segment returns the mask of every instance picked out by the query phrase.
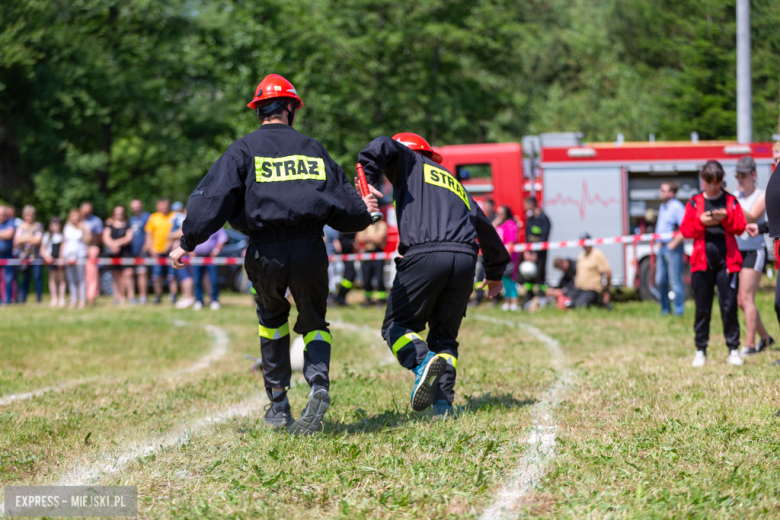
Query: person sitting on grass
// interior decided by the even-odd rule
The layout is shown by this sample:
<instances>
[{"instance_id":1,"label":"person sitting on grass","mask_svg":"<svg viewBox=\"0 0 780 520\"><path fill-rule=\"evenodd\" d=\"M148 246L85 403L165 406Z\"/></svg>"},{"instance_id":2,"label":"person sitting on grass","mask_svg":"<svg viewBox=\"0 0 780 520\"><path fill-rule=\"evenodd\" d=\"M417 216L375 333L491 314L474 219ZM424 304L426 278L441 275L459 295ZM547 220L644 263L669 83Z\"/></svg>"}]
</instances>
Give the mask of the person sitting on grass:
<instances>
[{"instance_id":1,"label":"person sitting on grass","mask_svg":"<svg viewBox=\"0 0 780 520\"><path fill-rule=\"evenodd\" d=\"M728 363L739 366L743 364L739 351L740 330L737 313L737 296L739 288L739 272L742 266L742 257L738 249L735 236L743 233L747 227L745 217L737 198L723 190L724 169L719 162L710 159L699 173L705 190L688 201L680 230L684 237L694 239L694 246L690 261L692 286L696 308L694 327L696 351L692 367L703 367L706 363L706 351L709 339L710 323L714 293L716 285L726 343L729 349Z\"/></svg>"},{"instance_id":2,"label":"person sitting on grass","mask_svg":"<svg viewBox=\"0 0 780 520\"><path fill-rule=\"evenodd\" d=\"M585 244L576 262L576 273L574 281L574 289L571 293L571 306L575 308L586 307L593 305L602 305L608 310L612 310L610 289L612 273L610 264L603 252ZM582 233L579 240L588 240L592 238L589 233Z\"/></svg>"}]
</instances>

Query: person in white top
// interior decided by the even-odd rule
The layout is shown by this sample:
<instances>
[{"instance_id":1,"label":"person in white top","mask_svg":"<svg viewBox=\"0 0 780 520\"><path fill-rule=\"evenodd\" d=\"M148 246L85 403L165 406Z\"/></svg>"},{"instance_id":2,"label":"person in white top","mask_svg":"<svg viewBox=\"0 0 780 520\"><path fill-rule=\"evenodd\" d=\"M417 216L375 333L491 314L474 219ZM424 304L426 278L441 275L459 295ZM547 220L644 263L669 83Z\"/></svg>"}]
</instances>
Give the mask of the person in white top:
<instances>
[{"instance_id":1,"label":"person in white top","mask_svg":"<svg viewBox=\"0 0 780 520\"><path fill-rule=\"evenodd\" d=\"M66 287L64 267L54 263L59 259L63 241L62 224L59 217L54 216L50 219L47 232L43 234L41 245L41 256L48 266L49 272L49 287L51 298L50 307L64 307L66 303L65 295Z\"/></svg>"},{"instance_id":2,"label":"person in white top","mask_svg":"<svg viewBox=\"0 0 780 520\"><path fill-rule=\"evenodd\" d=\"M767 251L763 234L754 235L749 229L737 238L737 244L744 261L739 276L738 305L745 315L746 327L745 345L740 353L744 356L756 354L776 343L763 324L760 314L755 304L755 296L762 277L767 258ZM766 226L765 209L765 192L755 186L757 177L755 161L749 156L744 156L737 163L736 176L739 186L737 197L748 223L759 228ZM757 346L755 341L756 331L761 339Z\"/></svg>"},{"instance_id":3,"label":"person in white top","mask_svg":"<svg viewBox=\"0 0 780 520\"><path fill-rule=\"evenodd\" d=\"M64 228L63 233L64 240L60 252L60 258L65 261L82 260L87 259L87 246L93 241L90 229L77 209L73 209L68 214L67 223ZM76 265L66 265L66 274L71 300L69 304L70 308L84 308L87 296L86 291L85 264Z\"/></svg>"}]
</instances>

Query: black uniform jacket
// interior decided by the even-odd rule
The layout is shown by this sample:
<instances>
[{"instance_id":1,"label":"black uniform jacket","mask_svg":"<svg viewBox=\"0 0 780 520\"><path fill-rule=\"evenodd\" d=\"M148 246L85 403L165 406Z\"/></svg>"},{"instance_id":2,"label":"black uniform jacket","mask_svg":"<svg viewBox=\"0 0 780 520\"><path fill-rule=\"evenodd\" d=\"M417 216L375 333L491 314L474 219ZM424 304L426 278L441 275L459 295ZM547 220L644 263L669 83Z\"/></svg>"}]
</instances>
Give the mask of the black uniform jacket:
<instances>
[{"instance_id":1,"label":"black uniform jacket","mask_svg":"<svg viewBox=\"0 0 780 520\"><path fill-rule=\"evenodd\" d=\"M549 219L543 212L537 217L532 214L526 218L526 242L531 243L548 242L551 229L551 224Z\"/></svg>"},{"instance_id":2,"label":"black uniform jacket","mask_svg":"<svg viewBox=\"0 0 780 520\"><path fill-rule=\"evenodd\" d=\"M321 143L284 124L266 124L250 134L234 142L214 164L191 195L182 229L181 247L188 251L205 241L227 221L236 229L256 240L268 242L288 240L322 232L325 223L340 232L356 232L364 229L373 222L361 198L349 182L343 171L331 158Z\"/></svg>"},{"instance_id":3,"label":"black uniform jacket","mask_svg":"<svg viewBox=\"0 0 780 520\"><path fill-rule=\"evenodd\" d=\"M481 247L484 257L484 264L487 280L500 280L510 257L492 224L469 194L450 172L438 164L385 135L372 140L359 155L359 161L364 167L368 182L375 185L383 173L393 186L400 241L399 254L407 256L420 253L439 251L463 252L476 255Z\"/></svg>"},{"instance_id":4,"label":"black uniform jacket","mask_svg":"<svg viewBox=\"0 0 780 520\"><path fill-rule=\"evenodd\" d=\"M769 231L769 236L773 238L780 238L780 164L778 164L768 182L765 195L766 209Z\"/></svg>"}]
</instances>

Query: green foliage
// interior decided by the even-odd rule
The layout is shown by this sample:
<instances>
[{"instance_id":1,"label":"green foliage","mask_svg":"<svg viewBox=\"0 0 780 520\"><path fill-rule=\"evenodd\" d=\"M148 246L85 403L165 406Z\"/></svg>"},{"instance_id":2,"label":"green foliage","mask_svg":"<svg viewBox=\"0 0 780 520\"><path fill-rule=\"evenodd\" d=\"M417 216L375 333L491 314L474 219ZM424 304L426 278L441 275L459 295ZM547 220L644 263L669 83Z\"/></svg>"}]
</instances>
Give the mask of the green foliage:
<instances>
[{"instance_id":1,"label":"green foliage","mask_svg":"<svg viewBox=\"0 0 780 520\"><path fill-rule=\"evenodd\" d=\"M274 71L291 79L306 102L296 121L299 129L323 141L335 159L350 172L357 152L376 135L416 130L437 145L516 140L525 134L554 131L583 131L587 140L612 140L619 131L629 139L644 140L651 131L660 139L686 139L694 129L704 138L733 138L736 124L735 11L732 0L531 0L519 4L508 0L421 0L413 3L384 0L266 0L127 0L7 0L0 14L0 198L19 205L33 201L45 216L64 212L83 199L94 199L98 215L137 196L149 203L161 195L183 199L229 143L257 127L257 120L245 106L260 78ZM752 6L755 139L768 139L777 127L778 80L773 66L780 55L780 34L776 30L780 4L767 2Z\"/></svg>"}]
</instances>

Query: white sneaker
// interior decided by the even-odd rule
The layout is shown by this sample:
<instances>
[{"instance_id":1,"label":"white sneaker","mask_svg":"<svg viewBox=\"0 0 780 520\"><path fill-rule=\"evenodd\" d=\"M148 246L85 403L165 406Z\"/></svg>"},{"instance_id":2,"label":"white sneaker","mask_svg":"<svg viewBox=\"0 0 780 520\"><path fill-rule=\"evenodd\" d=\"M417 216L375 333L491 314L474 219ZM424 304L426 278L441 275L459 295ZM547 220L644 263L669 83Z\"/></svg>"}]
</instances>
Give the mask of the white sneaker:
<instances>
[{"instance_id":1,"label":"white sneaker","mask_svg":"<svg viewBox=\"0 0 780 520\"><path fill-rule=\"evenodd\" d=\"M727 359L728 363L735 366L742 366L744 363L743 359L741 358L737 349L732 349Z\"/></svg>"},{"instance_id":2,"label":"white sneaker","mask_svg":"<svg viewBox=\"0 0 780 520\"><path fill-rule=\"evenodd\" d=\"M220 309L221 307L220 303L217 301L212 301L210 304L210 308L212 311L216 311Z\"/></svg>"},{"instance_id":3,"label":"white sneaker","mask_svg":"<svg viewBox=\"0 0 780 520\"><path fill-rule=\"evenodd\" d=\"M519 309L517 304L512 303L509 308L510 311L518 311L518 309Z\"/></svg>"},{"instance_id":4,"label":"white sneaker","mask_svg":"<svg viewBox=\"0 0 780 520\"><path fill-rule=\"evenodd\" d=\"M508 302L504 302L506 303L503 303L501 308L503 312L504 311L509 311L510 309L510 305Z\"/></svg>"},{"instance_id":5,"label":"white sneaker","mask_svg":"<svg viewBox=\"0 0 780 520\"><path fill-rule=\"evenodd\" d=\"M195 298L183 298L174 306L178 309L185 309L192 306L195 302Z\"/></svg>"},{"instance_id":6,"label":"white sneaker","mask_svg":"<svg viewBox=\"0 0 780 520\"><path fill-rule=\"evenodd\" d=\"M697 350L693 361L691 366L696 368L703 367L706 363L707 359L704 351Z\"/></svg>"},{"instance_id":7,"label":"white sneaker","mask_svg":"<svg viewBox=\"0 0 780 520\"><path fill-rule=\"evenodd\" d=\"M202 302L198 301L197 301L193 304L192 308L193 310L198 311L202 309L203 307L203 306Z\"/></svg>"}]
</instances>

